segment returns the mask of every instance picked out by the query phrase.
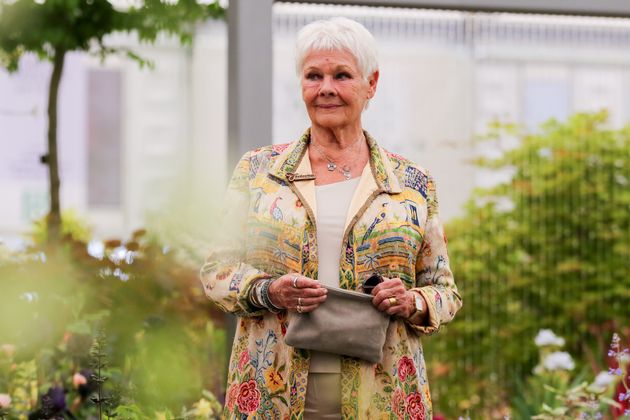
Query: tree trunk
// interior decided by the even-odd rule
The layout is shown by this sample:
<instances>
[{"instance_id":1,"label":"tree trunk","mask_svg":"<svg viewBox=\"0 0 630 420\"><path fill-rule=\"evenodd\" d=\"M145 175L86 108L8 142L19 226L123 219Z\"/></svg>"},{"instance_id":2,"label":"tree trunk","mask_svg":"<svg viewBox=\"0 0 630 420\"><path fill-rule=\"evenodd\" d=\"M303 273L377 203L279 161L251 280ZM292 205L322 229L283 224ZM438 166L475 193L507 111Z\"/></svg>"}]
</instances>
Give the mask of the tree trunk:
<instances>
[{"instance_id":1,"label":"tree trunk","mask_svg":"<svg viewBox=\"0 0 630 420\"><path fill-rule=\"evenodd\" d=\"M53 62L53 69L50 82L48 102L48 152L46 159L49 169L50 203L50 207L47 219L47 232L48 242L52 244L60 239L61 227L60 198L59 199L60 184L57 147L57 111L58 93L65 59L66 51L61 49L56 49Z\"/></svg>"}]
</instances>

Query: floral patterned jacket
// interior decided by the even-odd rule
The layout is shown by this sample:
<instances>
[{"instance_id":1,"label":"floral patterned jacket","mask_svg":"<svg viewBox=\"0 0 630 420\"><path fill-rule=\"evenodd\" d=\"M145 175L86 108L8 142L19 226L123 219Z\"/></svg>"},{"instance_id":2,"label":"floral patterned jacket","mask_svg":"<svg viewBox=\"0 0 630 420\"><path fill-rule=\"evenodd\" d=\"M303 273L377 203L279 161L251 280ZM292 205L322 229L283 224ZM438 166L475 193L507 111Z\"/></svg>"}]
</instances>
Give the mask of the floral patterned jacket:
<instances>
[{"instance_id":1,"label":"floral patterned jacket","mask_svg":"<svg viewBox=\"0 0 630 420\"><path fill-rule=\"evenodd\" d=\"M201 279L207 296L224 310L239 316L229 368L224 417L229 418L302 419L303 415L309 363L309 351L288 346L283 339L288 323L286 311L276 314L250 306L247 297L252 283L257 279L275 277L294 271L316 279L318 271L316 232L316 208L314 180L300 180L298 174L312 174L307 147L311 135L308 130L299 140L289 144L268 146L246 153L238 163L228 188L224 227L226 232L201 269ZM428 302L428 323L423 326L413 325L399 318L391 318L382 363L374 364L354 358L342 357L342 414L345 419L401 418L429 419L433 416L420 335L432 333L451 320L462 304L449 267L445 237L440 223L434 182L427 172L404 158L384 150L366 133L370 150L370 160L361 177L347 216L340 258L340 287L354 291L376 268L383 276L400 278L409 289L417 290Z\"/></svg>"}]
</instances>

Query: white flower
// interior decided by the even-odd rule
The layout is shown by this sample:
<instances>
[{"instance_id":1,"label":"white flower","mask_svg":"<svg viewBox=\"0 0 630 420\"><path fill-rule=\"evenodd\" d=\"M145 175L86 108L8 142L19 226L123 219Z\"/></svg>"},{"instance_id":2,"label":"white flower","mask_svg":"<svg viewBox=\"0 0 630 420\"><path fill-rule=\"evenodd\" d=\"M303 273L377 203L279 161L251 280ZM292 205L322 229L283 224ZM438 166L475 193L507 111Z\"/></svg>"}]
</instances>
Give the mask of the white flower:
<instances>
[{"instance_id":1,"label":"white flower","mask_svg":"<svg viewBox=\"0 0 630 420\"><path fill-rule=\"evenodd\" d=\"M602 391L606 390L609 386L615 382L616 377L610 373L606 371L601 371L596 377L592 385L595 389Z\"/></svg>"},{"instance_id":2,"label":"white flower","mask_svg":"<svg viewBox=\"0 0 630 420\"><path fill-rule=\"evenodd\" d=\"M103 259L105 251L105 247L103 242L96 240L91 240L87 245L87 250L88 254L94 258L99 259Z\"/></svg>"},{"instance_id":3,"label":"white flower","mask_svg":"<svg viewBox=\"0 0 630 420\"><path fill-rule=\"evenodd\" d=\"M561 337L555 335L552 330L548 329L541 329L535 338L535 343L538 347L551 346L556 346L561 347L565 345L565 340Z\"/></svg>"},{"instance_id":4,"label":"white flower","mask_svg":"<svg viewBox=\"0 0 630 420\"><path fill-rule=\"evenodd\" d=\"M120 246L113 249L110 255L110 260L116 264L118 264L126 258L128 250L124 246Z\"/></svg>"},{"instance_id":5,"label":"white flower","mask_svg":"<svg viewBox=\"0 0 630 420\"><path fill-rule=\"evenodd\" d=\"M8 394L4 394L0 393L0 408L7 408L10 406L11 402L11 398Z\"/></svg>"},{"instance_id":6,"label":"white flower","mask_svg":"<svg viewBox=\"0 0 630 420\"><path fill-rule=\"evenodd\" d=\"M570 354L566 352L561 352L557 351L549 354L545 358L542 363L544 368L549 371L560 370L574 370L575 365Z\"/></svg>"}]
</instances>

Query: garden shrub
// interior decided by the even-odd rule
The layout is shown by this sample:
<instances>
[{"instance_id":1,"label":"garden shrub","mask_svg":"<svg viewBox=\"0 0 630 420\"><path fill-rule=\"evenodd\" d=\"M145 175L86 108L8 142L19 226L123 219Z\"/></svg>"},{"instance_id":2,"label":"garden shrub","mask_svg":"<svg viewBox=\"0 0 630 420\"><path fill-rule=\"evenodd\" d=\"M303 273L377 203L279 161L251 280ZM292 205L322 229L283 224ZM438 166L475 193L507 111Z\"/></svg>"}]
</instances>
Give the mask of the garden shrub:
<instances>
[{"instance_id":1,"label":"garden shrub","mask_svg":"<svg viewBox=\"0 0 630 420\"><path fill-rule=\"evenodd\" d=\"M62 243L51 246L43 242L23 252L0 251L0 347L0 384L0 393L11 399L8 417L28 416L50 418L69 410L79 419L96 415L96 406L89 398L96 391L91 380L95 372L93 353L97 331L106 334L99 348L104 360L102 375L108 378L103 395L116 402L109 411L114 412L120 403L120 413L144 413L138 418L155 418L155 413L210 412L217 402L208 396L222 396L226 351L223 315L205 296L198 280L198 265L181 264L172 251L140 229L128 239L87 243L68 232ZM191 411L184 408L198 401Z\"/></svg>"},{"instance_id":2,"label":"garden shrub","mask_svg":"<svg viewBox=\"0 0 630 420\"><path fill-rule=\"evenodd\" d=\"M463 216L447 225L451 265L465 304L454 321L446 327L447 332L425 340L430 379L437 411L456 417L467 412L474 418L498 418L509 411L508 402L518 383L530 375L537 360L537 349L532 339L540 328L550 328L566 338L567 350L594 370L600 370L605 361L605 350L614 330L620 332L622 337L629 337L630 315L630 126L618 130L608 127L606 112L594 114L577 114L565 122L549 121L535 134L520 133L514 126L495 124L484 141L502 145L506 138L518 139L515 147L505 148L498 158L479 158L474 162L482 169L507 174L507 180L491 187L476 189L467 203Z\"/></svg>"}]
</instances>

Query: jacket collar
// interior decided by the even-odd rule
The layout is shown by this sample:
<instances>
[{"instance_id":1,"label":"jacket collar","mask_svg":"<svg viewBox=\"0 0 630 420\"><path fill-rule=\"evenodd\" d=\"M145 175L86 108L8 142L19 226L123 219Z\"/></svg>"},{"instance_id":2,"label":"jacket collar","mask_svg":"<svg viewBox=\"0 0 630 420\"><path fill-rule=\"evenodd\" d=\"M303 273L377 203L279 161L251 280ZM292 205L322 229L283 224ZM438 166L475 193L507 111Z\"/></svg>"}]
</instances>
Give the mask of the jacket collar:
<instances>
[{"instance_id":1,"label":"jacket collar","mask_svg":"<svg viewBox=\"0 0 630 420\"><path fill-rule=\"evenodd\" d=\"M385 150L377 144L376 140L366 131L364 131L370 150L370 166L372 175L379 190L390 194L396 194L402 192L398 178L395 174L390 160ZM298 167L305 167L305 165L301 165L304 155L308 156L307 152L310 139L310 127L301 137L300 139L292 143L277 157L275 163L271 166L270 174L280 180L288 182L287 175L292 174L299 173ZM310 162L307 167L310 169Z\"/></svg>"}]
</instances>

